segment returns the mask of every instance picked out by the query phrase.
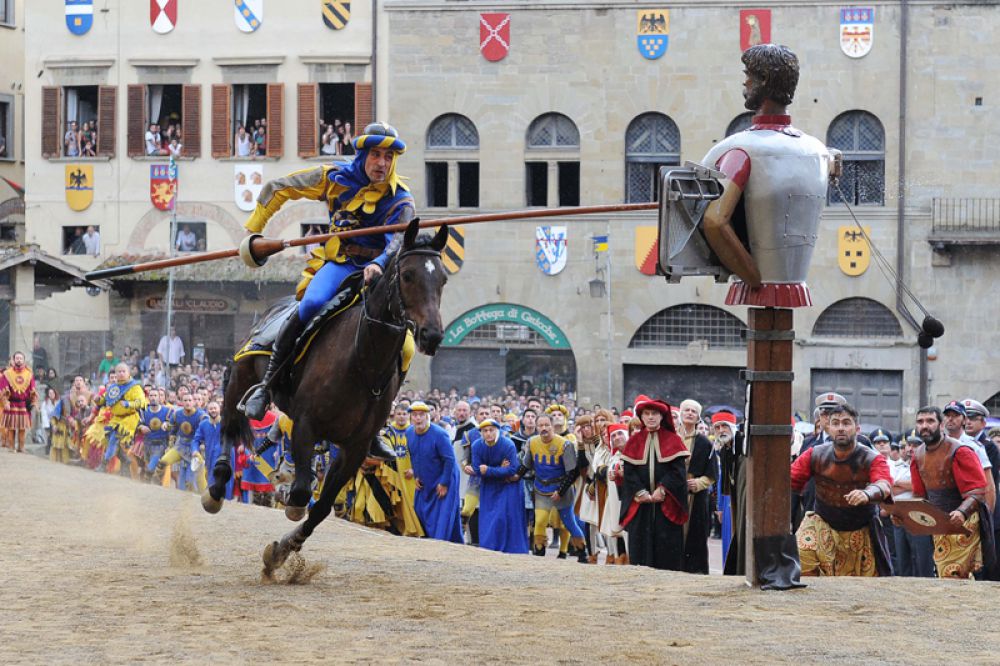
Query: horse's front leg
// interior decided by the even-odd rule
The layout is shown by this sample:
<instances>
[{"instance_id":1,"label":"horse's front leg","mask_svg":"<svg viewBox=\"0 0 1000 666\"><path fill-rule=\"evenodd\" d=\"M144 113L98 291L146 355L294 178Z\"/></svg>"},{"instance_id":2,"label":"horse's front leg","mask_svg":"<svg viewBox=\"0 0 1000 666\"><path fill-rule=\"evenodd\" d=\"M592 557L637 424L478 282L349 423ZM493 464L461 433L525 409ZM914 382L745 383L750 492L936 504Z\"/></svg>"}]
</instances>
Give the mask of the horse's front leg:
<instances>
[{"instance_id":1,"label":"horse's front leg","mask_svg":"<svg viewBox=\"0 0 1000 666\"><path fill-rule=\"evenodd\" d=\"M308 518L280 540L272 542L266 546L263 554L264 570L265 575L269 575L282 566L292 552L298 552L317 526L327 518L331 511L334 501L348 480L355 476L367 454L367 441L341 447L338 458L326 474L320 496L308 512Z\"/></svg>"}]
</instances>

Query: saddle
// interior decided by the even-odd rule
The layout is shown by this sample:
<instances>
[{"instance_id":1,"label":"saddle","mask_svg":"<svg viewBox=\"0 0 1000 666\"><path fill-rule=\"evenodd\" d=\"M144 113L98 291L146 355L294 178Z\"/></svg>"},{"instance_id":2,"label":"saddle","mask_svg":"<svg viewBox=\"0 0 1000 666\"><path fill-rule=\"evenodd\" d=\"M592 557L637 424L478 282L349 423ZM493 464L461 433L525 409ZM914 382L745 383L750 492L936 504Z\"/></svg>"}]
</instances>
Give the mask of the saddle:
<instances>
[{"instance_id":1,"label":"saddle","mask_svg":"<svg viewBox=\"0 0 1000 666\"><path fill-rule=\"evenodd\" d=\"M296 341L293 356L293 364L300 362L312 340L324 325L351 307L359 301L364 286L363 273L357 272L345 279L336 295L321 308L308 323ZM260 322L251 332L247 340L234 356L233 360L238 361L248 356L259 355L271 355L273 344L283 323L291 316L297 316L298 302L294 297L290 296L278 301L271 307Z\"/></svg>"}]
</instances>

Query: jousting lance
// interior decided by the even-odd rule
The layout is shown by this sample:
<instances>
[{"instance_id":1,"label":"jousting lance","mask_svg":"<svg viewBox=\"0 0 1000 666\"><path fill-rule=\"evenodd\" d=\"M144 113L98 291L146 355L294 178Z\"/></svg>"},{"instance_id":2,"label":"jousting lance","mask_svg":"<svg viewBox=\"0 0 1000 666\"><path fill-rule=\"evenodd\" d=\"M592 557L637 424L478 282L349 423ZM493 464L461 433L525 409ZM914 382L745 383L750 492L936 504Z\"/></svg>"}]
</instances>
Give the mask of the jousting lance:
<instances>
[{"instance_id":1,"label":"jousting lance","mask_svg":"<svg viewBox=\"0 0 1000 666\"><path fill-rule=\"evenodd\" d=\"M656 202L649 203L614 204L548 209L534 209L462 216L421 221L418 226L424 228L573 215L656 210L660 204ZM324 243L333 238L347 238L403 231L410 225L404 223L362 228L291 239L255 238L252 243L252 253L255 259L263 260L288 248ZM86 273L86 280L106 279L132 274L236 257L241 253L238 247L224 250L193 254L146 262L100 269Z\"/></svg>"}]
</instances>

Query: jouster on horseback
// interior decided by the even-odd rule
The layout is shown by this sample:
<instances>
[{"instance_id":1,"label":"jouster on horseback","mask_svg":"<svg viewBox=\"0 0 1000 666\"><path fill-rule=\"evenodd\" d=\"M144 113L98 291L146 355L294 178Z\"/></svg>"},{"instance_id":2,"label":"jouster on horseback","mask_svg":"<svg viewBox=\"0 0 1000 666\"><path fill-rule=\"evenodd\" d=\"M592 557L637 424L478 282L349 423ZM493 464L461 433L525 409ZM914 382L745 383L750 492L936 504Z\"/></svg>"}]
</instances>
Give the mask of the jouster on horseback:
<instances>
[{"instance_id":1,"label":"jouster on horseback","mask_svg":"<svg viewBox=\"0 0 1000 666\"><path fill-rule=\"evenodd\" d=\"M260 264L253 254L253 242L270 216L288 199L308 198L327 201L334 229L381 226L409 220L405 234L374 234L348 244L335 239L314 251L297 291L298 305L289 299L272 307L255 334L280 326L270 358L259 350L240 352L228 373L222 419L222 454L213 470L213 481L203 497L203 505L210 513L220 510L231 471L232 448L237 440L248 441L249 420L267 408L272 399L293 420L292 449L296 472L285 514L294 521L302 518L312 493L311 461L316 443L327 441L339 447L339 456L305 522L282 540L282 549L268 548L275 567L303 542L326 516L344 483L356 474L387 418L414 349L432 356L443 338L439 299L448 276L439 257L449 235L445 226L435 235L418 237L419 221L414 216L412 199L394 171L396 158L405 147L392 127L376 123L355 140L359 152L353 164L324 166L291 174L266 185L247 227L252 233L240 248L245 261ZM237 407L246 402L246 416Z\"/></svg>"}]
</instances>

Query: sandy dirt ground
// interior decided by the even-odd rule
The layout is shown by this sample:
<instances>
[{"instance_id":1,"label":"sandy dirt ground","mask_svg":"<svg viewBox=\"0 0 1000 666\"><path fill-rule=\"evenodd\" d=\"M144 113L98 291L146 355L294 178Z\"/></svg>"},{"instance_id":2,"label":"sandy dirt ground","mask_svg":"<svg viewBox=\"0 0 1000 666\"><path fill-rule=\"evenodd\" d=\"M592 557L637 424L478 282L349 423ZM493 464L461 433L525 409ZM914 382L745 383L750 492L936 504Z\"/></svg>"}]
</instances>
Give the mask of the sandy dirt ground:
<instances>
[{"instance_id":1,"label":"sandy dirt ground","mask_svg":"<svg viewBox=\"0 0 1000 666\"><path fill-rule=\"evenodd\" d=\"M554 559L496 554L465 546L395 537L333 519L321 526L305 546L299 584L263 584L259 572L262 547L292 527L280 511L228 503L219 515L206 515L193 495L0 451L0 664L432 662L468 664L490 662L726 664L783 662L861 664L997 663L1000 639L991 627L1000 590L996 584L899 579L814 581L806 590L780 593L755 593L736 578L699 577L634 567L590 566Z\"/></svg>"}]
</instances>

